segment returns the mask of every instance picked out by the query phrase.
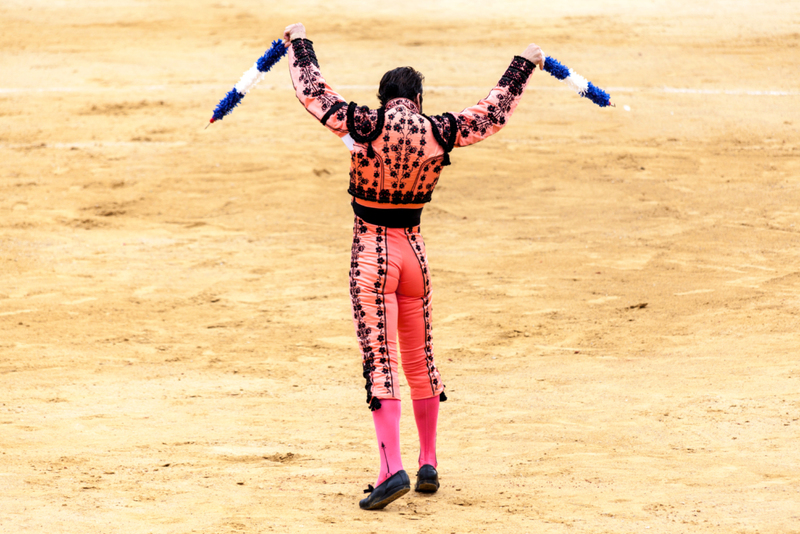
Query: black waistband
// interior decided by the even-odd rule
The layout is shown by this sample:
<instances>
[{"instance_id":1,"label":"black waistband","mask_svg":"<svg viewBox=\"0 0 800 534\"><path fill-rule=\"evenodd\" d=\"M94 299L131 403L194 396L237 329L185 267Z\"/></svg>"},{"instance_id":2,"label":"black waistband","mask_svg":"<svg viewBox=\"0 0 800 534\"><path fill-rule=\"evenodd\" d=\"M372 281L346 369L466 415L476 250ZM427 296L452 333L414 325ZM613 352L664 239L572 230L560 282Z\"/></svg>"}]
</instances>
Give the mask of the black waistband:
<instances>
[{"instance_id":1,"label":"black waistband","mask_svg":"<svg viewBox=\"0 0 800 534\"><path fill-rule=\"evenodd\" d=\"M403 208L389 209L384 209L367 207L353 201L352 206L355 214L366 222L373 225L394 228L408 228L420 225L422 208L410 209Z\"/></svg>"}]
</instances>

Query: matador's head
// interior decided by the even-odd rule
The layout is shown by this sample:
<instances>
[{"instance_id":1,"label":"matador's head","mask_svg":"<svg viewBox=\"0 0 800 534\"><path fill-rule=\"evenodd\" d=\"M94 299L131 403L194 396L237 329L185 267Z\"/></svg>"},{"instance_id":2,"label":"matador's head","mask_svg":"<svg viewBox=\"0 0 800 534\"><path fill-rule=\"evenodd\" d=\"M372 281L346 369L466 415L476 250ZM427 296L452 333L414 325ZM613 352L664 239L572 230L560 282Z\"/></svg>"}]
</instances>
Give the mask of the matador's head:
<instances>
[{"instance_id":1,"label":"matador's head","mask_svg":"<svg viewBox=\"0 0 800 534\"><path fill-rule=\"evenodd\" d=\"M423 75L410 66L396 68L385 73L381 80L377 96L380 101L381 106L385 106L388 102L396 98L406 98L416 103L421 114L422 111Z\"/></svg>"}]
</instances>

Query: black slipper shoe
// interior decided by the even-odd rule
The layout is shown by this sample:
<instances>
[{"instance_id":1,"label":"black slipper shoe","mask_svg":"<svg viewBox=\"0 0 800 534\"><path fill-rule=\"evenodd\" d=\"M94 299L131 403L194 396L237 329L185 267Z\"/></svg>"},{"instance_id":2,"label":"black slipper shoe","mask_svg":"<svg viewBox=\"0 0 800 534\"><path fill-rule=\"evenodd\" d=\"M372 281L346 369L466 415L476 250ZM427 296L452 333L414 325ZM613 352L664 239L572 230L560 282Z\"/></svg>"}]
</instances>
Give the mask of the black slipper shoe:
<instances>
[{"instance_id":1,"label":"black slipper shoe","mask_svg":"<svg viewBox=\"0 0 800 534\"><path fill-rule=\"evenodd\" d=\"M383 482L376 489L371 485L363 492L371 494L369 496L361 500L359 504L361 509L368 510L377 510L381 509L410 491L410 481L408 475L404 470L400 470Z\"/></svg>"},{"instance_id":2,"label":"black slipper shoe","mask_svg":"<svg viewBox=\"0 0 800 534\"><path fill-rule=\"evenodd\" d=\"M417 474L417 481L415 487L415 492L428 493L435 493L440 487L437 470L431 464L424 464L419 470Z\"/></svg>"}]
</instances>

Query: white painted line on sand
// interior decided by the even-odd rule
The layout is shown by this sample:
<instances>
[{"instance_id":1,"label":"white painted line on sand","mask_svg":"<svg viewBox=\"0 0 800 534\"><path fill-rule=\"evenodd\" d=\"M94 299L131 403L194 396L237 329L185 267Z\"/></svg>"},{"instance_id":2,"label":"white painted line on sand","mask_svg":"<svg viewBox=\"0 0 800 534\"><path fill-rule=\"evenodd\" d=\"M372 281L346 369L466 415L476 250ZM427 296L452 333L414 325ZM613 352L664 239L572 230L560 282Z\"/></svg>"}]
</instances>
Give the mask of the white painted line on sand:
<instances>
[{"instance_id":1,"label":"white painted line on sand","mask_svg":"<svg viewBox=\"0 0 800 534\"><path fill-rule=\"evenodd\" d=\"M174 91L184 88L211 90L221 90L228 85L210 84L184 84L177 86L154 85L146 86L100 87L68 87L0 88L0 94L45 93L57 93L134 92L145 92ZM731 95L736 96L800 96L800 91L790 91L770 89L716 89L712 88L634 87L609 87L604 89L610 93L646 93L651 92L671 94ZM449 86L424 86L427 91L488 91L486 86ZM343 84L335 86L335 90L355 90L374 91L377 86L369 85L361 85ZM541 91L569 91L569 88L557 85L551 86L529 86L528 90ZM289 85L283 85L279 86L262 84L254 90L294 89Z\"/></svg>"},{"instance_id":2,"label":"white painted line on sand","mask_svg":"<svg viewBox=\"0 0 800 534\"><path fill-rule=\"evenodd\" d=\"M0 312L0 316L8 316L21 314L28 313L32 313L37 311L39 310L31 309L25 309L27 310L23 310L4 312Z\"/></svg>"},{"instance_id":3,"label":"white painted line on sand","mask_svg":"<svg viewBox=\"0 0 800 534\"><path fill-rule=\"evenodd\" d=\"M150 141L133 141L129 142L121 141L93 141L91 142L57 143L27 143L5 144L0 144L0 149L31 148L56 148L61 149L84 148L129 147L154 146L160 146L171 147L188 145L185 141L172 142Z\"/></svg>"}]
</instances>

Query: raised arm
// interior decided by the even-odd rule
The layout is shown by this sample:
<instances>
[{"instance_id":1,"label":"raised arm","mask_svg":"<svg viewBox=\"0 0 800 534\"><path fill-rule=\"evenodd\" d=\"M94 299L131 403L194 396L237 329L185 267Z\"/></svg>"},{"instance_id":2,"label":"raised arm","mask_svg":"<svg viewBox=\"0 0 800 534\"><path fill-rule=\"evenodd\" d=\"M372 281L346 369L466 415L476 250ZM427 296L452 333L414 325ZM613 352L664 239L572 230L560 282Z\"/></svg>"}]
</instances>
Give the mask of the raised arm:
<instances>
[{"instance_id":1,"label":"raised arm","mask_svg":"<svg viewBox=\"0 0 800 534\"><path fill-rule=\"evenodd\" d=\"M541 49L536 44L530 44L521 56L515 56L498 83L484 99L458 113L447 113L431 118L441 134L442 140L446 145L462 147L476 143L499 131L507 122L521 98L530 76L537 66L543 67L545 58Z\"/></svg>"},{"instance_id":2,"label":"raised arm","mask_svg":"<svg viewBox=\"0 0 800 534\"><path fill-rule=\"evenodd\" d=\"M284 43L288 48L290 76L298 98L309 113L339 136L342 137L347 134L346 117L347 104L341 96L329 87L321 74L318 62L313 47L313 43L307 39L305 29L300 23L287 26L284 36Z\"/></svg>"}]
</instances>

